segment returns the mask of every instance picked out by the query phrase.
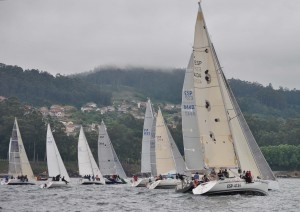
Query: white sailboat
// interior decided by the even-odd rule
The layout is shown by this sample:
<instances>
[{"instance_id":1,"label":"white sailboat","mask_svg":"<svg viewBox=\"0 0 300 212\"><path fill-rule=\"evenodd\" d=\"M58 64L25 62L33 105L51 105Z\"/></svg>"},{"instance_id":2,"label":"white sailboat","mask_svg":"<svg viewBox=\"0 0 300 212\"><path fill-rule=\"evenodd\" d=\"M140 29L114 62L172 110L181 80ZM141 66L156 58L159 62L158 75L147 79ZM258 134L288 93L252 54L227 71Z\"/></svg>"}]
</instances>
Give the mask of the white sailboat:
<instances>
[{"instance_id":1,"label":"white sailboat","mask_svg":"<svg viewBox=\"0 0 300 212\"><path fill-rule=\"evenodd\" d=\"M268 187L268 183L257 178L276 180L271 170L259 149L253 136L240 110L224 75L209 36L201 7L199 2L199 7L195 29L193 52L186 72L184 85L182 93L182 118L184 146L187 169L191 171L202 170L207 175L209 170L228 169L230 174L230 178L211 179L211 181L203 183L193 189L193 194L212 194L252 192L263 195L267 194ZM239 177L239 170L250 170L255 177L252 183L247 183Z\"/></svg>"},{"instance_id":2,"label":"white sailboat","mask_svg":"<svg viewBox=\"0 0 300 212\"><path fill-rule=\"evenodd\" d=\"M132 180L132 186L137 187L145 187L149 182L150 178L156 175L155 156L155 116L154 118L153 110L150 99L148 99L146 107L144 122L143 131L142 144L141 165L141 170L142 178L138 178L136 174Z\"/></svg>"},{"instance_id":3,"label":"white sailboat","mask_svg":"<svg viewBox=\"0 0 300 212\"><path fill-rule=\"evenodd\" d=\"M159 179L149 185L149 189L166 189L175 188L180 181L181 180L176 179L176 174L181 172L181 174L185 172L185 164L183 159L176 145L174 140L171 135L168 128L165 123L161 111L159 107L158 113L156 119L155 142L155 149L156 167L156 171L159 175Z\"/></svg>"},{"instance_id":4,"label":"white sailboat","mask_svg":"<svg viewBox=\"0 0 300 212\"><path fill-rule=\"evenodd\" d=\"M127 178L127 177L114 149L110 139L108 135L106 127L103 121L102 121L100 126L99 127L98 149L99 168L101 172L106 179L106 184L122 184L126 183L124 179Z\"/></svg>"},{"instance_id":5,"label":"white sailboat","mask_svg":"<svg viewBox=\"0 0 300 212\"><path fill-rule=\"evenodd\" d=\"M42 188L52 188L65 187L69 186L70 179L59 152L55 141L50 127L50 124L48 124L47 128L46 147L47 159L48 173L48 177L49 175L48 181L40 186Z\"/></svg>"},{"instance_id":6,"label":"white sailboat","mask_svg":"<svg viewBox=\"0 0 300 212\"><path fill-rule=\"evenodd\" d=\"M79 135L78 144L78 157L79 175L81 175L80 183L84 185L93 184L97 184L102 185L100 184L105 184L105 180L102 175L93 156L89 146L82 127L81 127Z\"/></svg>"},{"instance_id":7,"label":"white sailboat","mask_svg":"<svg viewBox=\"0 0 300 212\"><path fill-rule=\"evenodd\" d=\"M0 184L13 185L34 185L35 183L35 178L26 153L18 126L17 119L15 118L12 134L9 145L9 168L8 172L9 178L8 177L0 182L2 183Z\"/></svg>"}]
</instances>

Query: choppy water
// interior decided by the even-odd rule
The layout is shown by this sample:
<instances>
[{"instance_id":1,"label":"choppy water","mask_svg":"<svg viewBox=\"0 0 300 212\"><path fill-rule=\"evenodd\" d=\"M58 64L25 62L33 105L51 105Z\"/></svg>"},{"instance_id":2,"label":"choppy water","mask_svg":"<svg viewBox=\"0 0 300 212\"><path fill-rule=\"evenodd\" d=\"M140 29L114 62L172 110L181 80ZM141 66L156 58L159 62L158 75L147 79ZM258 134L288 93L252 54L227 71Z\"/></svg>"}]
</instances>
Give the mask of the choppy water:
<instances>
[{"instance_id":1,"label":"choppy water","mask_svg":"<svg viewBox=\"0 0 300 212\"><path fill-rule=\"evenodd\" d=\"M280 191L270 191L268 196L245 196L241 195L223 196L197 196L190 194L181 194L177 193L173 190L149 190L145 188L137 188L126 185L85 186L73 184L71 188L57 189L40 189L38 185L30 186L0 186L0 212L21 211L112 211L173 211L247 211L300 211L300 179L279 179Z\"/></svg>"}]
</instances>

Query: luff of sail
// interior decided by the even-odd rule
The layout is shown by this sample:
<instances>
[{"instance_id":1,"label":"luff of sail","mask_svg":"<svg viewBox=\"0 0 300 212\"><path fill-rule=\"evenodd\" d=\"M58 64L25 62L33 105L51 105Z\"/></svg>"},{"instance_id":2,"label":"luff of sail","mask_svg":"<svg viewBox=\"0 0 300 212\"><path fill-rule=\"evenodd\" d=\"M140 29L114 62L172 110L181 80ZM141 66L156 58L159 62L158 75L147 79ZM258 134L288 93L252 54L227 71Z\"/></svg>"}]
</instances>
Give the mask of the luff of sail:
<instances>
[{"instance_id":1,"label":"luff of sail","mask_svg":"<svg viewBox=\"0 0 300 212\"><path fill-rule=\"evenodd\" d=\"M122 178L126 178L126 175L124 170L118 158L108 135L106 127L103 121L102 121L100 126L99 127L98 148L98 152L99 168L101 172L104 176L107 175L118 175Z\"/></svg>"},{"instance_id":2,"label":"luff of sail","mask_svg":"<svg viewBox=\"0 0 300 212\"><path fill-rule=\"evenodd\" d=\"M203 150L202 145L200 141L200 138L198 126L196 104L195 100L194 83L194 74L193 69L194 57L192 53L191 55L188 66L186 70L185 75L182 92L182 104L181 108L182 118L182 129L184 148L185 161L187 170L204 170L203 154Z\"/></svg>"},{"instance_id":3,"label":"luff of sail","mask_svg":"<svg viewBox=\"0 0 300 212\"><path fill-rule=\"evenodd\" d=\"M105 185L105 181L101 173L93 156L89 146L87 142L87 140L82 127L81 125L78 142L78 161L79 171L79 175L83 176L88 175L100 178L100 182Z\"/></svg>"},{"instance_id":4,"label":"luff of sail","mask_svg":"<svg viewBox=\"0 0 300 212\"><path fill-rule=\"evenodd\" d=\"M159 108L158 113L156 119L155 145L155 149L156 163L157 174L166 174L170 173L174 174L180 171L182 173L184 169L184 164L181 154L181 161L178 157L178 153L179 153L178 148L177 151L177 155L175 151L175 157L173 152L175 147L177 149L176 145L174 141L175 140L171 141L172 139L167 127L165 124L162 114L160 109Z\"/></svg>"},{"instance_id":5,"label":"luff of sail","mask_svg":"<svg viewBox=\"0 0 300 212\"><path fill-rule=\"evenodd\" d=\"M225 107L218 77L219 71L215 64L206 25L205 24L203 13L199 4L199 7L195 29L193 52L194 88L196 98L195 101L201 143L205 152L204 157L204 162L207 167L229 167L234 168L238 167L238 162L234 151L233 140L228 121L227 112Z\"/></svg>"},{"instance_id":6,"label":"luff of sail","mask_svg":"<svg viewBox=\"0 0 300 212\"><path fill-rule=\"evenodd\" d=\"M34 179L33 171L32 170L25 150L21 136L19 128L16 117L15 119L12 134L10 141L9 152L9 169L8 174L13 176L14 177L20 176L23 175L27 175L28 180L29 179Z\"/></svg>"},{"instance_id":7,"label":"luff of sail","mask_svg":"<svg viewBox=\"0 0 300 212\"><path fill-rule=\"evenodd\" d=\"M47 156L48 176L51 177L55 177L58 175L60 175L60 177L64 177L65 180L69 182L70 182L70 179L68 174L61 157L59 152L55 141L50 127L50 124L48 124L47 128L46 147Z\"/></svg>"},{"instance_id":8,"label":"luff of sail","mask_svg":"<svg viewBox=\"0 0 300 212\"><path fill-rule=\"evenodd\" d=\"M146 108L144 122L143 128L142 145L141 164L141 173L152 173L151 166L151 157L155 156L152 154L155 152L155 148L153 151L154 146L152 145L151 145L154 141L152 133L152 129L154 122L154 117L151 102L149 98L146 105Z\"/></svg>"}]
</instances>

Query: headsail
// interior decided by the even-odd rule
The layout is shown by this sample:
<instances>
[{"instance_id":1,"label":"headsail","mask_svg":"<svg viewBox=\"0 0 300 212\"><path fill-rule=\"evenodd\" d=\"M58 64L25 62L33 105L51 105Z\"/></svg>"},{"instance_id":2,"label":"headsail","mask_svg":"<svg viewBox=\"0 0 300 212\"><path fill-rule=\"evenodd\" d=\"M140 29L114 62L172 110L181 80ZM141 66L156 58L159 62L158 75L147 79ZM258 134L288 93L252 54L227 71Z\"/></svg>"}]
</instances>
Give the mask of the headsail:
<instances>
[{"instance_id":1,"label":"headsail","mask_svg":"<svg viewBox=\"0 0 300 212\"><path fill-rule=\"evenodd\" d=\"M69 182L70 180L69 176L63 162L59 152L55 141L50 127L50 124L48 124L47 128L46 147L47 155L47 159L48 173L49 177L55 177L58 175L60 175L60 177L64 177L65 180Z\"/></svg>"},{"instance_id":2,"label":"headsail","mask_svg":"<svg viewBox=\"0 0 300 212\"><path fill-rule=\"evenodd\" d=\"M10 141L9 152L9 169L8 174L13 176L15 177L23 175L27 175L28 180L29 179L34 179L33 171L32 170L25 150L21 136L16 117L15 119L12 134Z\"/></svg>"},{"instance_id":3,"label":"headsail","mask_svg":"<svg viewBox=\"0 0 300 212\"><path fill-rule=\"evenodd\" d=\"M153 150L153 145L150 144L153 143L152 127L154 123L154 118L153 111L150 99L148 99L145 114L143 130L142 145L141 164L141 173L152 173L151 166L151 157L155 156L153 154L155 150Z\"/></svg>"},{"instance_id":4,"label":"headsail","mask_svg":"<svg viewBox=\"0 0 300 212\"><path fill-rule=\"evenodd\" d=\"M159 108L158 113L156 119L155 145L156 160L156 164L157 174L161 174L176 173L180 172L182 173L185 168L184 162L182 157L179 152L175 143L165 123L160 109Z\"/></svg>"},{"instance_id":5,"label":"headsail","mask_svg":"<svg viewBox=\"0 0 300 212\"><path fill-rule=\"evenodd\" d=\"M118 175L122 178L126 178L126 175L124 170L119 160L113 147L107 132L106 127L103 121L102 121L100 126L99 128L98 149L98 154L99 166L100 170L103 175Z\"/></svg>"},{"instance_id":6,"label":"headsail","mask_svg":"<svg viewBox=\"0 0 300 212\"><path fill-rule=\"evenodd\" d=\"M82 176L88 175L100 178L101 183L105 185L105 181L101 173L93 156L89 146L82 127L81 127L79 135L78 144L78 158L79 174Z\"/></svg>"}]
</instances>

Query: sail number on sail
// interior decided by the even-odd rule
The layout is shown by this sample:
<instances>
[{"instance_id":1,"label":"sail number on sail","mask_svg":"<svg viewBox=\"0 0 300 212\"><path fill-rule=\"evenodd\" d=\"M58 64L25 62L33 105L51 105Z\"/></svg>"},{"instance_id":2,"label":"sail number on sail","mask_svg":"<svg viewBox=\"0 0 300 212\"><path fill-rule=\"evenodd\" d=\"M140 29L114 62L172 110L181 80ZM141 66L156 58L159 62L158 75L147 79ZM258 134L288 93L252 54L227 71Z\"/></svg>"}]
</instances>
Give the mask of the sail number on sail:
<instances>
[{"instance_id":1,"label":"sail number on sail","mask_svg":"<svg viewBox=\"0 0 300 212\"><path fill-rule=\"evenodd\" d=\"M150 133L151 133L149 129L144 129L144 135L150 135Z\"/></svg>"}]
</instances>

